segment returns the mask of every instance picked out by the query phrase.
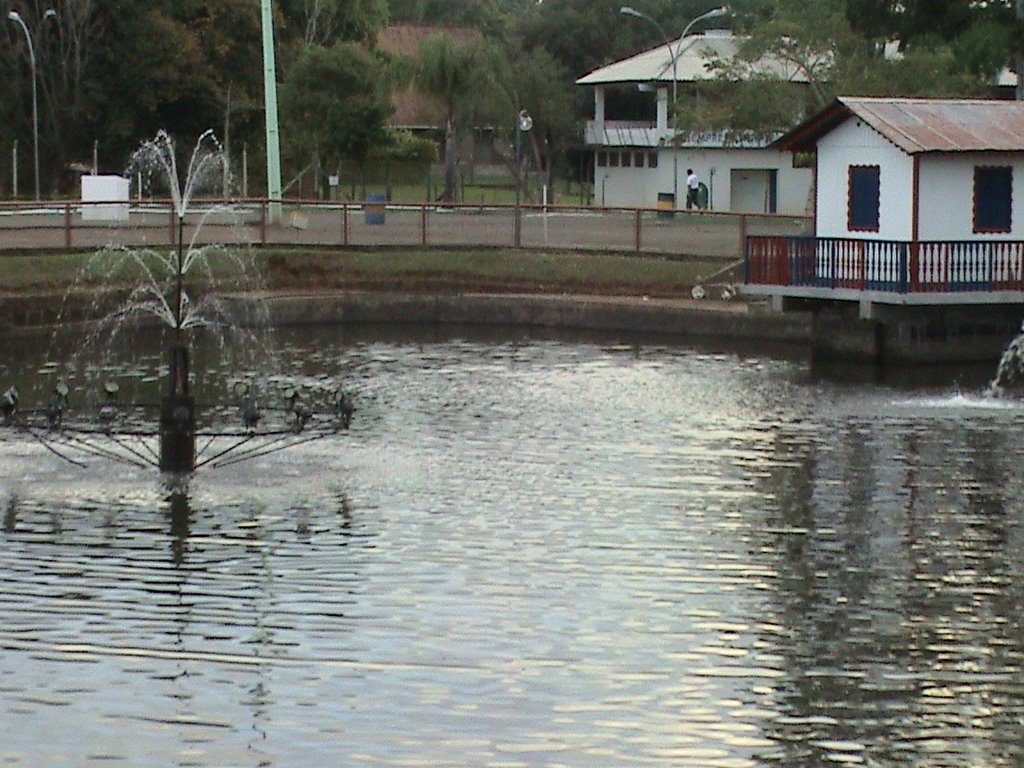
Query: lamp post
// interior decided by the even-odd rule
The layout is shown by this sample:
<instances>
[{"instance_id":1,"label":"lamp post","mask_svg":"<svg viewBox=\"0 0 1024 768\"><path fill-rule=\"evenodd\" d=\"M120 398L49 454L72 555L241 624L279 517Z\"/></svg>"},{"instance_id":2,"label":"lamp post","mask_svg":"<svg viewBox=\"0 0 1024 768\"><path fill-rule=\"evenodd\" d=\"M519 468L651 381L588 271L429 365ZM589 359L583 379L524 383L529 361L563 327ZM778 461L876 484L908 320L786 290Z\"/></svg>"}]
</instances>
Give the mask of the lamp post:
<instances>
[{"instance_id":1,"label":"lamp post","mask_svg":"<svg viewBox=\"0 0 1024 768\"><path fill-rule=\"evenodd\" d=\"M727 5L712 9L692 19L686 26L673 47L671 40L660 25L651 17L629 6L625 6L620 9L621 14L632 16L645 20L652 24L666 42L671 57L672 75L672 97L670 129L672 134L673 156L673 206L678 210L678 159L675 144L676 126L677 76L677 65L682 42L697 23L726 15L729 11Z\"/></svg>"},{"instance_id":2,"label":"lamp post","mask_svg":"<svg viewBox=\"0 0 1024 768\"><path fill-rule=\"evenodd\" d=\"M40 182L38 136L38 116L36 70L36 61L32 37L26 23L17 11L11 10L8 15L8 19L20 26L24 33L29 51L31 84L34 167L35 195L36 200L40 200ZM43 16L44 20L56 17L56 12L52 9L47 9Z\"/></svg>"},{"instance_id":3,"label":"lamp post","mask_svg":"<svg viewBox=\"0 0 1024 768\"><path fill-rule=\"evenodd\" d=\"M515 199L514 222L514 248L521 248L521 211L520 207L521 185L521 141L522 133L531 130L533 122L531 117L525 109L521 109L517 115L515 137Z\"/></svg>"}]
</instances>

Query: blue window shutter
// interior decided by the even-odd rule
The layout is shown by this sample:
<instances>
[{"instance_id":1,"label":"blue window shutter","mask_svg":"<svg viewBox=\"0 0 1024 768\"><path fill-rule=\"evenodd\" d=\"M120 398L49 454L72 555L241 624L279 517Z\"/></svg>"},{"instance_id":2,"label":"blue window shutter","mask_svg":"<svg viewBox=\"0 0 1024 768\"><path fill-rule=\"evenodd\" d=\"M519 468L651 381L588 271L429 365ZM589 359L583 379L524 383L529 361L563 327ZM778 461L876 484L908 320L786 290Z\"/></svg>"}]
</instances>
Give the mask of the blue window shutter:
<instances>
[{"instance_id":1,"label":"blue window shutter","mask_svg":"<svg viewBox=\"0 0 1024 768\"><path fill-rule=\"evenodd\" d=\"M975 168L974 232L1010 232L1012 228L1012 195L1013 181L1012 166L998 167L979 166Z\"/></svg>"},{"instance_id":2,"label":"blue window shutter","mask_svg":"<svg viewBox=\"0 0 1024 768\"><path fill-rule=\"evenodd\" d=\"M853 231L878 231L879 227L880 195L880 166L849 166L848 230Z\"/></svg>"}]
</instances>

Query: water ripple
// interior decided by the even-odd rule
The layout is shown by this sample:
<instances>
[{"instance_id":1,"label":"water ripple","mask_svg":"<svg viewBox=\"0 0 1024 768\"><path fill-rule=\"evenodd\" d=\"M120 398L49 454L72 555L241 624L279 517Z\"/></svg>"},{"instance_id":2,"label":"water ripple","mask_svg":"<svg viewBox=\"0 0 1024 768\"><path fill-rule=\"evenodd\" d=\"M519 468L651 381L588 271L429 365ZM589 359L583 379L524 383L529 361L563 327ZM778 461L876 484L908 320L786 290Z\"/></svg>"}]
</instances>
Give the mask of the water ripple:
<instances>
[{"instance_id":1,"label":"water ripple","mask_svg":"<svg viewBox=\"0 0 1024 768\"><path fill-rule=\"evenodd\" d=\"M17 439L0 438L3 594L0 604L0 716L7 727L0 763L30 766L120 762L134 765L626 766L1016 766L1024 759L1024 625L1019 616L1023 562L1022 408L810 381L798 364L659 347L517 339L434 338L412 342L342 339L326 333L283 334L283 368L313 384L342 372L359 385L360 416L344 443L320 443L196 477L184 495L172 496L144 471L114 467L107 476L68 467Z\"/></svg>"}]
</instances>

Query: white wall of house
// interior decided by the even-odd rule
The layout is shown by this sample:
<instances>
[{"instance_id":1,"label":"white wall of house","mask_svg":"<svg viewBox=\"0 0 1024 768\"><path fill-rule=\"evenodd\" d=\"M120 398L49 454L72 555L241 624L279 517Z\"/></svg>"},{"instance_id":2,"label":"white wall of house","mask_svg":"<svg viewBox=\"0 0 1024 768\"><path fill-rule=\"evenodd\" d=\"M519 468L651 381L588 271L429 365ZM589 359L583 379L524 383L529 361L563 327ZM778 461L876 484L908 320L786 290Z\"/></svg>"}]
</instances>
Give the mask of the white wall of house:
<instances>
[{"instance_id":1,"label":"white wall of house","mask_svg":"<svg viewBox=\"0 0 1024 768\"><path fill-rule=\"evenodd\" d=\"M656 207L658 192L672 190L671 163L664 167L666 153L643 149L614 149L602 150L604 157L610 161L604 166L596 165L595 170L595 200L597 204L612 207ZM653 154L658 156L658 166L654 168L648 167L647 158ZM627 153L630 157L630 167L623 167L623 158ZM637 155L643 156L643 167L637 167L636 159ZM613 152L618 158L617 165L611 165L610 160Z\"/></svg>"},{"instance_id":2,"label":"white wall of house","mask_svg":"<svg viewBox=\"0 0 1024 768\"><path fill-rule=\"evenodd\" d=\"M792 154L763 149L725 148L682 148L676 151L674 160L672 150L663 148L655 150L621 149L611 147L601 150L607 159L613 151L619 155L618 166L599 164L595 154L595 199L597 204L614 207L658 207L658 194L673 192L673 177L677 177L679 208L685 208L687 169L692 168L709 190L710 208L717 211L767 213L768 191L753 189L759 180L767 179L769 170L776 170L776 212L791 215L807 215L813 172L807 168L792 168ZM657 168L637 167L633 157L630 167L622 167L622 155L626 152L658 152ZM733 183L746 185L743 190L733 190Z\"/></svg>"},{"instance_id":3,"label":"white wall of house","mask_svg":"<svg viewBox=\"0 0 1024 768\"><path fill-rule=\"evenodd\" d=\"M919 239L924 240L954 240L971 239L994 240L1024 240L1024 155L996 153L963 153L965 154L922 155L920 170L920 215ZM1011 216L1012 231L1006 233L974 233L974 180L975 168L980 166L1011 166L1013 175L1013 188Z\"/></svg>"},{"instance_id":4,"label":"white wall of house","mask_svg":"<svg viewBox=\"0 0 1024 768\"><path fill-rule=\"evenodd\" d=\"M888 240L910 240L912 235L913 159L868 126L855 119L849 119L818 141L818 181L816 193L816 233L818 237ZM858 166L879 166L879 228L877 232L851 231L848 226L849 167Z\"/></svg>"}]
</instances>

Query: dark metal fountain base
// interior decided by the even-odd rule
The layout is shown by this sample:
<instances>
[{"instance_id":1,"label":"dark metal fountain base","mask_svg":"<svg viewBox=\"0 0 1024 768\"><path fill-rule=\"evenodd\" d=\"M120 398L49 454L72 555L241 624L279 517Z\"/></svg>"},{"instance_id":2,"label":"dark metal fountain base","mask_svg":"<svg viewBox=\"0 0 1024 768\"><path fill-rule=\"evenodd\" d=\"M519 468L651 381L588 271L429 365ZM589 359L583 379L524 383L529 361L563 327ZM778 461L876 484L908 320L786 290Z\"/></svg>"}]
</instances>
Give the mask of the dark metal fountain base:
<instances>
[{"instance_id":1,"label":"dark metal fountain base","mask_svg":"<svg viewBox=\"0 0 1024 768\"><path fill-rule=\"evenodd\" d=\"M169 392L161 400L159 431L160 440L159 467L162 472L191 472L196 466L196 418L194 398L190 395L188 377L189 366L188 349L182 346L174 346L170 351Z\"/></svg>"},{"instance_id":2,"label":"dark metal fountain base","mask_svg":"<svg viewBox=\"0 0 1024 768\"><path fill-rule=\"evenodd\" d=\"M161 399L159 469L166 472L190 472L195 468L196 456L196 427L194 398L189 395L168 395Z\"/></svg>"},{"instance_id":3,"label":"dark metal fountain base","mask_svg":"<svg viewBox=\"0 0 1024 768\"><path fill-rule=\"evenodd\" d=\"M236 392L242 400L233 403L198 406L189 389L189 352L180 344L170 349L170 367L167 387L158 402L118 403L116 382L107 382L104 388L106 399L95 413L76 412L69 404L69 388L60 381L46 406L20 409L15 386L0 398L0 426L28 434L60 458L82 467L92 457L143 467L158 467L164 473L184 476L204 467L214 468L254 459L304 443L329 437L349 428L354 408L351 398L337 388L325 408L316 409L302 399L296 387L285 390L283 404L259 406L253 393ZM239 414L239 422L232 426L223 419L232 408ZM205 424L200 428L197 410L202 407Z\"/></svg>"}]
</instances>

